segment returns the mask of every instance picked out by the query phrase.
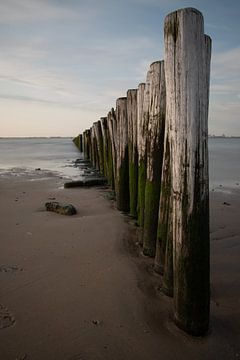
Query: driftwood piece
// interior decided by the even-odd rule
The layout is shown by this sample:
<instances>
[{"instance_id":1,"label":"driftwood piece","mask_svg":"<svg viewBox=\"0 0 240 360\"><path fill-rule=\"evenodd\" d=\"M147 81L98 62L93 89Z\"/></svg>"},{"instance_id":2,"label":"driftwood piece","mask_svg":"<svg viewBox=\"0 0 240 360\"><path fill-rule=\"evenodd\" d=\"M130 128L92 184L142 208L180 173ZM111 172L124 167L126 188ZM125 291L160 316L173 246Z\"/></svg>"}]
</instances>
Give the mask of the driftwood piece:
<instances>
[{"instance_id":1,"label":"driftwood piece","mask_svg":"<svg viewBox=\"0 0 240 360\"><path fill-rule=\"evenodd\" d=\"M117 99L116 104L117 133L116 168L116 192L117 208L122 211L127 212L129 211L129 179L128 144L128 130L127 107L127 97Z\"/></svg>"},{"instance_id":2,"label":"driftwood piece","mask_svg":"<svg viewBox=\"0 0 240 360\"><path fill-rule=\"evenodd\" d=\"M129 164L129 197L130 215L136 218L137 216L137 211L138 189L138 159L137 136L137 118L138 114L137 109L137 95L138 89L132 89L127 91L127 106L128 128L128 142Z\"/></svg>"},{"instance_id":3,"label":"driftwood piece","mask_svg":"<svg viewBox=\"0 0 240 360\"><path fill-rule=\"evenodd\" d=\"M211 42L209 37L204 36L203 18L201 13L196 9L188 8L179 10L168 15L165 20L164 28L166 85L168 102L167 111L167 119L169 126L170 159L172 174L172 215L173 249L174 289L174 316L176 324L185 331L193 335L202 335L208 330L209 322L209 205L208 178L208 150L207 127Z\"/></svg>"},{"instance_id":4,"label":"driftwood piece","mask_svg":"<svg viewBox=\"0 0 240 360\"><path fill-rule=\"evenodd\" d=\"M155 257L159 205L162 167L164 143L165 115L166 111L166 91L165 82L164 61L157 61L150 65L151 76L150 77L150 96L149 116L147 136L147 166L145 192L144 224L143 243L143 253L148 256Z\"/></svg>"}]
</instances>

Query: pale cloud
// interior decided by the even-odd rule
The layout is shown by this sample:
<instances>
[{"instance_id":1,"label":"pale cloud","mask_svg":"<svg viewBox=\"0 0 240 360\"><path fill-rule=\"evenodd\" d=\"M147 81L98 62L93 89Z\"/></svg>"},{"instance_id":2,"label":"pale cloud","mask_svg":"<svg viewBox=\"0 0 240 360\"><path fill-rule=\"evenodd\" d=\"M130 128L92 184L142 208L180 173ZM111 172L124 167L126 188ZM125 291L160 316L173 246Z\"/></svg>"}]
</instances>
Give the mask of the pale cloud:
<instances>
[{"instance_id":1,"label":"pale cloud","mask_svg":"<svg viewBox=\"0 0 240 360\"><path fill-rule=\"evenodd\" d=\"M53 2L45 0L9 0L5 1L0 1L0 11L1 15L0 19L0 23L7 23L7 24L19 22L27 22L25 21L34 22L37 20L42 20L40 21L48 20L52 20L76 18L77 14L72 8L65 6L59 3L55 4Z\"/></svg>"}]
</instances>

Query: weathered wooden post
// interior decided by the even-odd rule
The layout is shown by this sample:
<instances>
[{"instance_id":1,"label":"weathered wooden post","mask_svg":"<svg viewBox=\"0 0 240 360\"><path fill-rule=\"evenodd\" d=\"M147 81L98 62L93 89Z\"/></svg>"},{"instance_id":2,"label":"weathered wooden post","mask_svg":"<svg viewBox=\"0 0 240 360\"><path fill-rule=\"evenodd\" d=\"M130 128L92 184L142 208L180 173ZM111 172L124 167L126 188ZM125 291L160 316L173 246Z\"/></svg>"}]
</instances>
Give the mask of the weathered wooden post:
<instances>
[{"instance_id":1,"label":"weathered wooden post","mask_svg":"<svg viewBox=\"0 0 240 360\"><path fill-rule=\"evenodd\" d=\"M102 133L101 122L100 120L96 122L95 131L97 143L98 152L99 160L99 169L102 175L104 175L104 161L103 144L103 138Z\"/></svg>"},{"instance_id":2,"label":"weathered wooden post","mask_svg":"<svg viewBox=\"0 0 240 360\"><path fill-rule=\"evenodd\" d=\"M161 190L159 212L159 218L157 235L156 248L156 252L154 266L155 271L163 275L162 290L165 294L169 296L173 296L173 250L172 227L172 220L171 215L172 211L171 190L171 167L170 160L169 137L169 131L167 122L166 120L165 127L164 156L162 169Z\"/></svg>"},{"instance_id":3,"label":"weathered wooden post","mask_svg":"<svg viewBox=\"0 0 240 360\"><path fill-rule=\"evenodd\" d=\"M74 138L73 139L74 144L78 147L79 151L82 152L82 134L80 134Z\"/></svg>"},{"instance_id":4,"label":"weathered wooden post","mask_svg":"<svg viewBox=\"0 0 240 360\"><path fill-rule=\"evenodd\" d=\"M129 187L130 209L130 215L136 218L137 216L138 187L138 158L137 135L137 113L138 115L137 106L137 95L138 89L132 89L127 91L127 106L128 128L128 142L129 164Z\"/></svg>"},{"instance_id":5,"label":"weathered wooden post","mask_svg":"<svg viewBox=\"0 0 240 360\"><path fill-rule=\"evenodd\" d=\"M165 65L167 100L167 122L169 122L169 133L170 159L172 175L172 214L173 248L174 294L174 315L176 324L185 331L193 335L203 335L208 330L209 322L209 300L210 296L209 285L209 200L208 177L208 153L207 126L210 66L211 42L209 37L204 36L203 16L197 9L187 8L173 12L166 17L164 28L165 54Z\"/></svg>"},{"instance_id":6,"label":"weathered wooden post","mask_svg":"<svg viewBox=\"0 0 240 360\"><path fill-rule=\"evenodd\" d=\"M82 139L82 134L79 134L79 148L80 152L83 152L83 148Z\"/></svg>"},{"instance_id":7,"label":"weathered wooden post","mask_svg":"<svg viewBox=\"0 0 240 360\"><path fill-rule=\"evenodd\" d=\"M157 61L150 65L151 76L150 77L150 95L149 118L147 136L147 166L145 192L144 224L143 243L143 253L148 256L155 257L158 217L160 192L164 142L165 117L166 107L166 93L165 82L164 61Z\"/></svg>"},{"instance_id":8,"label":"weathered wooden post","mask_svg":"<svg viewBox=\"0 0 240 360\"><path fill-rule=\"evenodd\" d=\"M100 120L101 126L102 140L103 148L102 146L103 158L103 168L104 172L103 174L109 181L108 176L108 142L107 138L108 136L107 131L108 133L107 124L107 117L101 117Z\"/></svg>"},{"instance_id":9,"label":"weathered wooden post","mask_svg":"<svg viewBox=\"0 0 240 360\"><path fill-rule=\"evenodd\" d=\"M116 105L117 132L117 146L116 157L117 161L116 166L116 192L117 208L122 211L127 212L129 211L129 173L128 150L128 130L127 107L127 97L117 98Z\"/></svg>"},{"instance_id":10,"label":"weathered wooden post","mask_svg":"<svg viewBox=\"0 0 240 360\"><path fill-rule=\"evenodd\" d=\"M113 169L112 174L113 178L112 183L112 188L115 189L116 187L116 156L117 136L117 128L116 115L114 110L113 107L109 113L108 112L107 121L109 134L109 138L111 150L112 161L112 165Z\"/></svg>"},{"instance_id":11,"label":"weathered wooden post","mask_svg":"<svg viewBox=\"0 0 240 360\"><path fill-rule=\"evenodd\" d=\"M85 132L86 142L86 158L89 159L90 159L91 155L91 140L90 131L88 128Z\"/></svg>"},{"instance_id":12,"label":"weathered wooden post","mask_svg":"<svg viewBox=\"0 0 240 360\"><path fill-rule=\"evenodd\" d=\"M161 274L165 273L164 272L165 258L166 252L166 248L168 233L168 226L170 214L170 207L171 185L171 175L170 160L169 139L168 132L167 123L165 123L165 130L164 153L162 170L161 187L161 192L159 210L159 218L157 235L156 248L156 252L154 266L155 271Z\"/></svg>"},{"instance_id":13,"label":"weathered wooden post","mask_svg":"<svg viewBox=\"0 0 240 360\"><path fill-rule=\"evenodd\" d=\"M94 130L92 125L90 129L91 146L91 160L90 158L92 166L96 167L94 166L97 166L95 164L95 160L94 145Z\"/></svg>"},{"instance_id":14,"label":"weathered wooden post","mask_svg":"<svg viewBox=\"0 0 240 360\"><path fill-rule=\"evenodd\" d=\"M149 116L149 98L150 76L150 71L148 71L146 79L146 83L139 84L138 89L138 224L143 231L144 223L144 218L145 196L146 172L147 155L146 148L146 143L148 126ZM140 238L140 243L143 240Z\"/></svg>"},{"instance_id":15,"label":"weathered wooden post","mask_svg":"<svg viewBox=\"0 0 240 360\"><path fill-rule=\"evenodd\" d=\"M84 156L86 159L86 129L83 133L83 150Z\"/></svg>"}]
</instances>

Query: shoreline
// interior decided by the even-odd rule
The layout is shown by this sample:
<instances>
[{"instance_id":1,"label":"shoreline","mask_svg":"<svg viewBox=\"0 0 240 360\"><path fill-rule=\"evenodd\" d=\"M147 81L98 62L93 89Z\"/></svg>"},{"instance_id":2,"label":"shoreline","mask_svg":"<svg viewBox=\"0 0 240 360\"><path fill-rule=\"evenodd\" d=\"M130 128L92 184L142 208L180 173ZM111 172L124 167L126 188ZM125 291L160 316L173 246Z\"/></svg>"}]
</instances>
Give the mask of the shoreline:
<instances>
[{"instance_id":1,"label":"shoreline","mask_svg":"<svg viewBox=\"0 0 240 360\"><path fill-rule=\"evenodd\" d=\"M234 190L233 194L216 191L210 192L211 250L211 331L205 338L192 338L175 327L172 320L172 300L161 294L158 289L161 278L152 271L152 260L144 257L139 254L135 227L132 220L115 209L114 203L107 198L107 188L83 189L63 189L64 180L55 174L34 172L31 174L0 177L1 214L0 273L0 313L7 314L14 322L9 326L1 328L0 358L5 360L20 359L32 360L51 359L75 360L116 359L142 360L147 359L237 359L240 355L240 337L239 333L240 319L239 301L240 283L240 266L238 261L240 253L240 232L239 217L240 191ZM77 207L78 213L72 217L46 212L43 205L49 198L66 203L71 203Z\"/></svg>"}]
</instances>

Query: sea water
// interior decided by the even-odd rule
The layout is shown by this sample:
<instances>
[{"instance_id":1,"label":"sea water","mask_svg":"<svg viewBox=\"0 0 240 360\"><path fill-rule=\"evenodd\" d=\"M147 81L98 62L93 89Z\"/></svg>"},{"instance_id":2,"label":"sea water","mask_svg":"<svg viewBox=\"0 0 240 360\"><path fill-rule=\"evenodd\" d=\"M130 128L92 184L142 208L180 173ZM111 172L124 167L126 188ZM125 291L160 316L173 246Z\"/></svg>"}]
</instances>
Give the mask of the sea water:
<instances>
[{"instance_id":1,"label":"sea water","mask_svg":"<svg viewBox=\"0 0 240 360\"><path fill-rule=\"evenodd\" d=\"M44 170L57 172L69 178L81 178L82 172L75 164L76 159L83 157L70 138L0 138L0 168L1 172L14 168L27 169L33 170L37 168ZM210 190L214 188L218 189L227 187L231 188L240 187L240 138L209 138L209 164Z\"/></svg>"},{"instance_id":2,"label":"sea water","mask_svg":"<svg viewBox=\"0 0 240 360\"><path fill-rule=\"evenodd\" d=\"M76 159L84 158L83 156L79 151L70 138L0 138L0 170L2 174L5 171L20 169L27 171L31 171L37 169L59 173L61 176L69 178L81 178L82 172L75 164Z\"/></svg>"},{"instance_id":3,"label":"sea water","mask_svg":"<svg viewBox=\"0 0 240 360\"><path fill-rule=\"evenodd\" d=\"M209 138L209 172L210 190L216 188L240 188L240 138Z\"/></svg>"}]
</instances>

